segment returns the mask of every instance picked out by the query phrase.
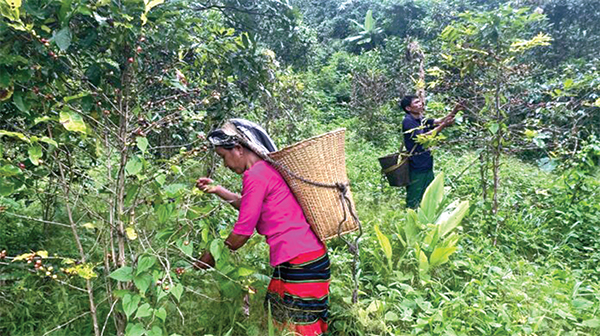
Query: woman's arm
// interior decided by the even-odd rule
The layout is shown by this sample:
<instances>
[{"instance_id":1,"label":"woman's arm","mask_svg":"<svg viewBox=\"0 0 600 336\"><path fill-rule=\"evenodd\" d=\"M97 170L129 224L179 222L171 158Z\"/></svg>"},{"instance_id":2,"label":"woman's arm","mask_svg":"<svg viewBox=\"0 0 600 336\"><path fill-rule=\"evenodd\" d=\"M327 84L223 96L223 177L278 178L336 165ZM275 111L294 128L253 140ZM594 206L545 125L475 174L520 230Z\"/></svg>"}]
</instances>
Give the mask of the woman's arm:
<instances>
[{"instance_id":1,"label":"woman's arm","mask_svg":"<svg viewBox=\"0 0 600 336\"><path fill-rule=\"evenodd\" d=\"M230 191L227 189L219 185L216 186L212 185L214 181L209 178L199 178L196 182L196 186L201 190L205 192L215 194L225 201L231 204L235 208L239 210L241 202L241 195Z\"/></svg>"},{"instance_id":2,"label":"woman's arm","mask_svg":"<svg viewBox=\"0 0 600 336\"><path fill-rule=\"evenodd\" d=\"M236 234L232 232L225 241L225 245L233 251L237 250L245 244L249 240L250 236ZM194 262L194 267L201 269L206 269L210 267L215 267L215 261L212 255L209 251L205 251L198 261Z\"/></svg>"}]
</instances>

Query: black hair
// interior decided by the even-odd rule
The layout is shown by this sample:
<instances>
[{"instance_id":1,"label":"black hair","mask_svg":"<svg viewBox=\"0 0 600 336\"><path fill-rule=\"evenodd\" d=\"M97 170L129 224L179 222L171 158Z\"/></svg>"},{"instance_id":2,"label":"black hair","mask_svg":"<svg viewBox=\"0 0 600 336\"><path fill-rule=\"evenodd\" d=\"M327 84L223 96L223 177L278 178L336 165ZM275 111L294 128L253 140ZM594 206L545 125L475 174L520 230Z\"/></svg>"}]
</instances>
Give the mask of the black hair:
<instances>
[{"instance_id":1,"label":"black hair","mask_svg":"<svg viewBox=\"0 0 600 336\"><path fill-rule=\"evenodd\" d=\"M419 97L414 95L406 95L408 96L404 96L400 102L400 106L404 111L408 113L407 109L406 108L411 105L411 104L415 99L419 99Z\"/></svg>"}]
</instances>

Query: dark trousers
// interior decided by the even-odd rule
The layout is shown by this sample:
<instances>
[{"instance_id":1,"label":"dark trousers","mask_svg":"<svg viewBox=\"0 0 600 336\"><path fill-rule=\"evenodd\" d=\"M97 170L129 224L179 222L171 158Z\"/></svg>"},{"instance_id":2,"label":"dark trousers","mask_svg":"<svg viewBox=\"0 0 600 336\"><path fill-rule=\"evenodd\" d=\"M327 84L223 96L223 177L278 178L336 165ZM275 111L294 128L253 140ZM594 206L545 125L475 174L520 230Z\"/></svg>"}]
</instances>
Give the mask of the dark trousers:
<instances>
[{"instance_id":1,"label":"dark trousers","mask_svg":"<svg viewBox=\"0 0 600 336\"><path fill-rule=\"evenodd\" d=\"M434 179L433 170L423 171L414 171L410 170L410 183L407 187L406 200L406 204L407 208L416 209L421 201L425 191L429 185Z\"/></svg>"}]
</instances>

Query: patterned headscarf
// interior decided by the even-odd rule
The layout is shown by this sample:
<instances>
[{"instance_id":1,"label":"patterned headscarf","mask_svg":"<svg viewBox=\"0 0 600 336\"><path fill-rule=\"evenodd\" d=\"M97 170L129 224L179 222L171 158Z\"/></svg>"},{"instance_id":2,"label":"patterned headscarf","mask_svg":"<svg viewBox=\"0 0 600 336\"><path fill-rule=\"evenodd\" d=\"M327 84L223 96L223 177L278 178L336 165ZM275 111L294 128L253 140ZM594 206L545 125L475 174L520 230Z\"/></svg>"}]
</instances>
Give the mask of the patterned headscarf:
<instances>
[{"instance_id":1,"label":"patterned headscarf","mask_svg":"<svg viewBox=\"0 0 600 336\"><path fill-rule=\"evenodd\" d=\"M263 128L256 123L243 119L231 119L224 124L222 128L212 131L207 138L212 145L223 147L228 149L233 148L236 144L240 144L244 145L260 156L264 156L269 153L277 150L275 144Z\"/></svg>"}]
</instances>

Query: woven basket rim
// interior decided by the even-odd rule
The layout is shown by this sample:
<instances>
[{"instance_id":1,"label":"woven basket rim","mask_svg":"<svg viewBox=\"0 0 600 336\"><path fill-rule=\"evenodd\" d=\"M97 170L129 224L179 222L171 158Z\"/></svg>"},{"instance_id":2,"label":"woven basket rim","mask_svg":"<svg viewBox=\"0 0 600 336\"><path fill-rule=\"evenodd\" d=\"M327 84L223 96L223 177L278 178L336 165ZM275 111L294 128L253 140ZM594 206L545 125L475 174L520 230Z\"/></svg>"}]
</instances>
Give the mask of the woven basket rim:
<instances>
[{"instance_id":1,"label":"woven basket rim","mask_svg":"<svg viewBox=\"0 0 600 336\"><path fill-rule=\"evenodd\" d=\"M285 147L277 151L267 154L270 156L276 155L279 153L290 151L295 149L299 147L304 147L314 142L315 141L325 137L331 136L346 131L346 128L340 128L305 139L302 140L291 145Z\"/></svg>"}]
</instances>

